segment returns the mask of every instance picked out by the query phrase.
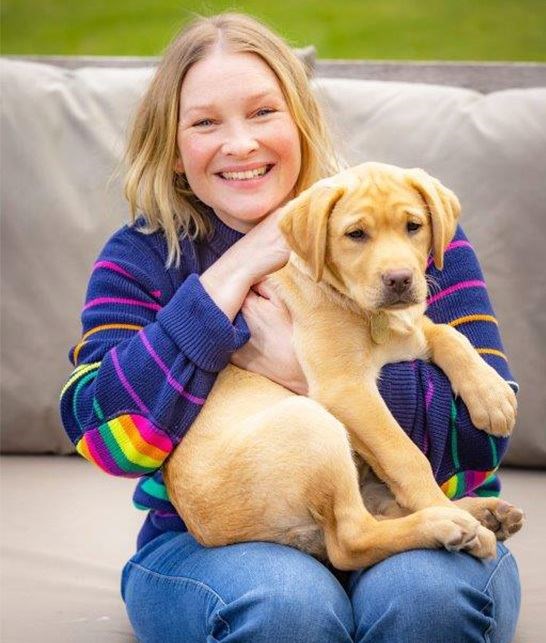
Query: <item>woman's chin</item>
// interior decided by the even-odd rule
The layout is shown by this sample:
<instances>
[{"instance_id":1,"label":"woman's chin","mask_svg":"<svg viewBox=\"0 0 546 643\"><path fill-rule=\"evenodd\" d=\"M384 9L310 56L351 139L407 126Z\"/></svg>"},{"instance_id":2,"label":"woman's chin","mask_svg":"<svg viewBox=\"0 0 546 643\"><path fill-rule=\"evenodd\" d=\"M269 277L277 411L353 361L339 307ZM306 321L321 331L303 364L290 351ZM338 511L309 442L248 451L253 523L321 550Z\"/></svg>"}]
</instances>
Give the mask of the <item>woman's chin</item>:
<instances>
[{"instance_id":1,"label":"woman's chin","mask_svg":"<svg viewBox=\"0 0 546 643\"><path fill-rule=\"evenodd\" d=\"M272 207L264 211L262 207L260 210L251 209L246 211L242 208L236 211L230 208L230 210L215 209L215 213L225 224L234 229L245 233L247 232L267 217L272 212L276 209L276 207Z\"/></svg>"}]
</instances>

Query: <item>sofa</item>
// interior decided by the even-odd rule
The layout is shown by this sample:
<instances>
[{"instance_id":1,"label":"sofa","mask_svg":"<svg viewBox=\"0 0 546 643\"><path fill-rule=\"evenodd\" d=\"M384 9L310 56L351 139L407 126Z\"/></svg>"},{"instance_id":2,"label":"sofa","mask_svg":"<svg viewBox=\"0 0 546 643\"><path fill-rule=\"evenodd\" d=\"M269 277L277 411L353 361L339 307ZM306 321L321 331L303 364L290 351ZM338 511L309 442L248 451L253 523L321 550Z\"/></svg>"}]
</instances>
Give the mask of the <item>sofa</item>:
<instances>
[{"instance_id":1,"label":"sofa","mask_svg":"<svg viewBox=\"0 0 546 643\"><path fill-rule=\"evenodd\" d=\"M93 260L110 234L129 218L122 194L121 156L130 118L154 70L156 59L110 58L2 57L0 64L2 88L1 121L1 350L2 370L1 393L1 580L2 641L117 642L134 640L119 593L120 568L132 553L143 514L131 506L133 481L107 476L76 455L61 427L58 412L58 395L71 370L66 352L80 337L79 314ZM514 64L383 63L315 60L312 49L302 53L335 135L339 152L351 163L373 160L426 169L456 192L462 203L462 225L480 257L513 372L520 385L518 422L501 470L504 497L525 509L528 524L509 542L518 562L522 580L522 610L515 641L533 643L544 639L546 580L545 532L546 464L545 399L543 379L546 336L544 253L546 226L546 64Z\"/></svg>"}]
</instances>

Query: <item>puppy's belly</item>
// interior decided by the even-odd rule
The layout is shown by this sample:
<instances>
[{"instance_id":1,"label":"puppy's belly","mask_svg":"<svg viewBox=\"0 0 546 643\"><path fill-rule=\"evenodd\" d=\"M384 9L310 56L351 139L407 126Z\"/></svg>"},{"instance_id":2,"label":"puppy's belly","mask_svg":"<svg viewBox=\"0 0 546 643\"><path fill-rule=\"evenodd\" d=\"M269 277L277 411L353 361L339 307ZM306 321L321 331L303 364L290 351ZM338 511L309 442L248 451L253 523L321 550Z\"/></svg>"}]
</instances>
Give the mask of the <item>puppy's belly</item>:
<instances>
[{"instance_id":1,"label":"puppy's belly","mask_svg":"<svg viewBox=\"0 0 546 643\"><path fill-rule=\"evenodd\" d=\"M298 396L260 376L229 366L220 375L195 423L168 460L164 470L169 497L191 532L205 546L217 546L250 541L269 541L292 546L322 559L327 559L323 530L314 519L310 510L313 498L321 494L324 478L340 466L357 466L362 496L371 511L380 513L384 504L392 502L392 495L357 455L351 460L348 436L342 425L317 403L307 398Z\"/></svg>"},{"instance_id":2,"label":"puppy's belly","mask_svg":"<svg viewBox=\"0 0 546 643\"><path fill-rule=\"evenodd\" d=\"M262 376L239 368L230 364L220 372L203 408L188 433L188 437L197 433L215 432L219 427L224 435L228 432L236 432L241 423L249 417L284 399L295 397L294 393Z\"/></svg>"},{"instance_id":3,"label":"puppy's belly","mask_svg":"<svg viewBox=\"0 0 546 643\"><path fill-rule=\"evenodd\" d=\"M263 377L230 365L221 372L202 410L187 434L172 454L164 468L165 479L170 499L193 535L204 545L217 546L254 540L272 541L293 546L318 556L326 557L322 531L308 512L303 469L308 461L308 449L304 449L290 422L290 399L303 400L293 393Z\"/></svg>"}]
</instances>

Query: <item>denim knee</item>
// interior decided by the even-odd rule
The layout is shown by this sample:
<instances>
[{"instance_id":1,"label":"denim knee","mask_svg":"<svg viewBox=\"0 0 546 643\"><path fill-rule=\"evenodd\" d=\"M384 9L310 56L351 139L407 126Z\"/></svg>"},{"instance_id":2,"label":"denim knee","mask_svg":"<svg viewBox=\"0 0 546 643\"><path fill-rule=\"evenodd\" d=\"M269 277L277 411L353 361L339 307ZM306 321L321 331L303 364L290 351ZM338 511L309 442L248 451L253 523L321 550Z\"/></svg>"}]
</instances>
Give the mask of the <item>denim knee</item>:
<instances>
[{"instance_id":1,"label":"denim knee","mask_svg":"<svg viewBox=\"0 0 546 643\"><path fill-rule=\"evenodd\" d=\"M292 568L283 567L285 572L273 574L262 584L258 584L249 591L218 609L217 615L226 625L222 633L225 638L216 636L217 640L228 641L248 641L254 643L316 643L324 641L330 643L353 643L354 623L351 604L346 592L330 572L312 559L305 561L299 551L300 561Z\"/></svg>"},{"instance_id":2,"label":"denim knee","mask_svg":"<svg viewBox=\"0 0 546 643\"><path fill-rule=\"evenodd\" d=\"M514 631L519 609L519 581L515 564L509 552L501 546L496 561L480 561L465 553L418 550L397 555L352 578L349 589L353 606L356 628L356 641L397 642L429 641L436 643L467 643L473 641L510 641ZM497 618L502 612L502 619Z\"/></svg>"},{"instance_id":3,"label":"denim knee","mask_svg":"<svg viewBox=\"0 0 546 643\"><path fill-rule=\"evenodd\" d=\"M145 642L177 643L215 641L248 641L254 643L313 643L320 641L351 643L353 639L354 623L350 601L343 587L327 568L311 557L293 548L269 543L243 543L226 547L206 549L200 546L188 534L160 537L156 543L144 548L126 565L122 580L122 592L131 622L139 639Z\"/></svg>"}]
</instances>

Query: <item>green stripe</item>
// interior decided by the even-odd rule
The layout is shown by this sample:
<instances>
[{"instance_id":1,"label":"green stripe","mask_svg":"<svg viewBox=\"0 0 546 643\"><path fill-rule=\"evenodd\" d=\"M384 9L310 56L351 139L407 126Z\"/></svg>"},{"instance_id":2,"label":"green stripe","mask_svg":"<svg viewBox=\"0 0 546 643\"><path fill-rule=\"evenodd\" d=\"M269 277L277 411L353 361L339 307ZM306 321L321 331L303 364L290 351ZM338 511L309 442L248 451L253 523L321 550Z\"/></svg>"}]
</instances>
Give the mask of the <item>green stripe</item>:
<instances>
[{"instance_id":1,"label":"green stripe","mask_svg":"<svg viewBox=\"0 0 546 643\"><path fill-rule=\"evenodd\" d=\"M105 421L105 416L96 398L96 396L93 400L93 408L98 418L103 422Z\"/></svg>"},{"instance_id":2,"label":"green stripe","mask_svg":"<svg viewBox=\"0 0 546 643\"><path fill-rule=\"evenodd\" d=\"M135 472L148 473L154 469L134 464L134 463L127 459L118 443L112 434L109 427L108 423L104 423L98 427L101 436L110 454L114 459L119 467L126 472Z\"/></svg>"},{"instance_id":3,"label":"green stripe","mask_svg":"<svg viewBox=\"0 0 546 643\"><path fill-rule=\"evenodd\" d=\"M146 511L150 509L150 508L133 501L133 505L136 509L140 510L144 510Z\"/></svg>"},{"instance_id":4,"label":"green stripe","mask_svg":"<svg viewBox=\"0 0 546 643\"><path fill-rule=\"evenodd\" d=\"M478 488L474 490L475 494L481 497L497 497L500 495L500 491L491 487L497 482L498 474L497 470L495 470L489 474L489 475L482 483Z\"/></svg>"},{"instance_id":5,"label":"green stripe","mask_svg":"<svg viewBox=\"0 0 546 643\"><path fill-rule=\"evenodd\" d=\"M457 484L455 492L454 498L458 498L463 496L466 490L466 483L465 472L461 472L456 475Z\"/></svg>"},{"instance_id":6,"label":"green stripe","mask_svg":"<svg viewBox=\"0 0 546 643\"><path fill-rule=\"evenodd\" d=\"M457 418L457 410L456 405L454 400L452 398L451 403L451 413L450 417L451 437L451 453L453 462L456 469L460 469L460 462L458 454L457 433L457 428L456 424Z\"/></svg>"},{"instance_id":7,"label":"green stripe","mask_svg":"<svg viewBox=\"0 0 546 643\"><path fill-rule=\"evenodd\" d=\"M149 495L155 498L169 501L169 497L165 485L159 483L152 478L149 478L142 483L141 488Z\"/></svg>"},{"instance_id":8,"label":"green stripe","mask_svg":"<svg viewBox=\"0 0 546 643\"><path fill-rule=\"evenodd\" d=\"M494 439L491 435L488 435L491 448L493 461L493 467L491 468L497 468L499 463L498 462L498 455L496 445L496 443Z\"/></svg>"},{"instance_id":9,"label":"green stripe","mask_svg":"<svg viewBox=\"0 0 546 643\"><path fill-rule=\"evenodd\" d=\"M75 390L72 402L72 407L73 415L81 431L83 432L83 426L79 419L77 409L77 403L79 394L82 387L91 379L95 379L97 375L97 370L88 374L81 379L78 384Z\"/></svg>"},{"instance_id":10,"label":"green stripe","mask_svg":"<svg viewBox=\"0 0 546 643\"><path fill-rule=\"evenodd\" d=\"M67 393L70 388L82 377L84 377L87 373L95 371L99 369L101 362L98 362L93 364L82 364L75 369L70 377L68 381L63 388L61 392L60 399L62 400Z\"/></svg>"},{"instance_id":11,"label":"green stripe","mask_svg":"<svg viewBox=\"0 0 546 643\"><path fill-rule=\"evenodd\" d=\"M479 497L499 497L501 493L497 490L485 489L479 488L475 490L474 491L475 495Z\"/></svg>"}]
</instances>

